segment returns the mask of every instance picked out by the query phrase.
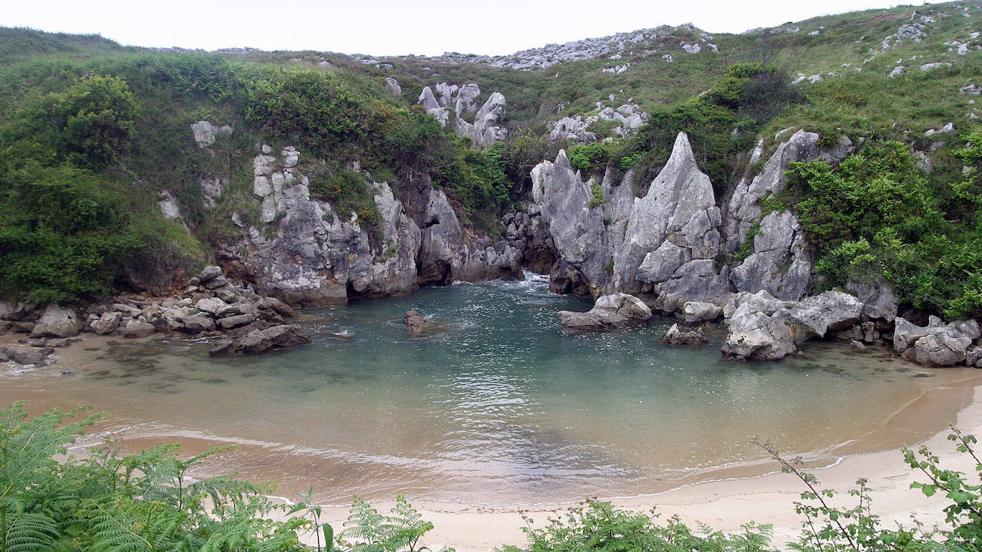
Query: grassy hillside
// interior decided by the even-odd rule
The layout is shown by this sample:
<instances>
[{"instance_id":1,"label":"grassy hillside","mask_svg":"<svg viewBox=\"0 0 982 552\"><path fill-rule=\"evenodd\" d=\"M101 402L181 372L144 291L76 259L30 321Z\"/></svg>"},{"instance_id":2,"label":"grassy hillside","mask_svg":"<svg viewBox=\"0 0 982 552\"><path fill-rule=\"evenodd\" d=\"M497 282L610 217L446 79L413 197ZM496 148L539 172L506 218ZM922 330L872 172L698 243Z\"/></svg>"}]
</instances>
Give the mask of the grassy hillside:
<instances>
[{"instance_id":1,"label":"grassy hillside","mask_svg":"<svg viewBox=\"0 0 982 552\"><path fill-rule=\"evenodd\" d=\"M0 290L40 301L93 297L116 287L164 285L159 276L189 271L241 232L230 221L233 212L255 217L250 162L260 143L301 147L314 193L370 225L378 218L364 176L346 169L355 160L376 179L397 183L408 172L426 173L450 194L468 223L485 232L497 232L496 217L526 199L529 169L564 146L585 172L639 167L648 179L658 172L678 131L688 131L701 164L722 198L745 171L749 151L759 138L772 151L783 128L817 130L829 144L846 135L858 146L899 141L922 162L929 160L928 191L943 201L935 208L960 230L978 224L975 210L951 198L979 193L977 176L962 175L962 167L974 165L956 153L969 144L979 116L973 91L982 73L982 5L977 0L829 16L738 35L711 35L693 27L660 28L594 57L527 71L494 66L499 61L458 55L372 59L335 53L238 51L211 53L125 48L103 38L0 27ZM421 87L442 82L480 84L483 99L496 90L507 96L509 141L480 152L439 126L414 105ZM598 102L612 106L635 101L648 115L648 124L632 137L588 145L551 143L545 138L552 123L563 116L595 114ZM195 144L189 126L200 119L233 126L234 132L204 151ZM199 181L203 175L226 175L230 181L218 205L206 209ZM178 199L183 222L165 220L156 205L163 191ZM403 97L392 97L381 84L386 76L402 82ZM910 301L932 311L943 310L947 300ZM952 123L952 133L924 134ZM630 63L620 75L603 69Z\"/></svg>"}]
</instances>

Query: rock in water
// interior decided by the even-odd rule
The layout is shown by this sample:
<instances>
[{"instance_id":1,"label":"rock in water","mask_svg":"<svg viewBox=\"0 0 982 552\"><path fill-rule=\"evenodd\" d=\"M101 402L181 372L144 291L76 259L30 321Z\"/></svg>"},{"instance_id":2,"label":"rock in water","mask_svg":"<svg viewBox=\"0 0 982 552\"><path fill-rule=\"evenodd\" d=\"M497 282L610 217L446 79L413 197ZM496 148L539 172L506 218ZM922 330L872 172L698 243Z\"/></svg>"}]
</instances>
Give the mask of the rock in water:
<instances>
[{"instance_id":1,"label":"rock in water","mask_svg":"<svg viewBox=\"0 0 982 552\"><path fill-rule=\"evenodd\" d=\"M310 343L310 339L306 332L298 325L281 324L260 330L253 330L238 338L221 340L208 351L210 356L224 356L240 354L259 354L274 350L291 348Z\"/></svg>"},{"instance_id":2,"label":"rock in water","mask_svg":"<svg viewBox=\"0 0 982 552\"><path fill-rule=\"evenodd\" d=\"M123 337L130 338L143 338L152 335L155 331L155 327L149 323L131 319L121 330Z\"/></svg>"},{"instance_id":3,"label":"rock in water","mask_svg":"<svg viewBox=\"0 0 982 552\"><path fill-rule=\"evenodd\" d=\"M729 315L727 322L728 334L721 351L725 357L742 360L778 360L797 351L799 345L813 337L824 337L829 332L855 325L862 313L863 304L849 294L832 291L804 299L800 302L779 300L763 290L755 294L743 292L736 294L724 310L724 314Z\"/></svg>"},{"instance_id":4,"label":"rock in water","mask_svg":"<svg viewBox=\"0 0 982 552\"><path fill-rule=\"evenodd\" d=\"M674 345L697 345L705 343L709 341L703 332L701 328L687 329L683 329L677 324L673 324L665 334L662 339L666 343Z\"/></svg>"},{"instance_id":5,"label":"rock in water","mask_svg":"<svg viewBox=\"0 0 982 552\"><path fill-rule=\"evenodd\" d=\"M56 337L61 338L77 336L81 330L81 324L75 311L55 304L51 304L46 307L41 317L31 332L31 337L35 338L44 337Z\"/></svg>"},{"instance_id":6,"label":"rock in water","mask_svg":"<svg viewBox=\"0 0 982 552\"><path fill-rule=\"evenodd\" d=\"M559 315L562 326L567 333L579 333L591 331L600 331L617 328L622 328L634 324L642 323L652 318L652 313L649 307L636 297L622 292L600 297L590 311L582 312L560 311Z\"/></svg>"},{"instance_id":7,"label":"rock in water","mask_svg":"<svg viewBox=\"0 0 982 552\"><path fill-rule=\"evenodd\" d=\"M416 337L429 333L435 329L434 323L418 312L414 310L409 310L403 315L403 320L409 334Z\"/></svg>"}]
</instances>

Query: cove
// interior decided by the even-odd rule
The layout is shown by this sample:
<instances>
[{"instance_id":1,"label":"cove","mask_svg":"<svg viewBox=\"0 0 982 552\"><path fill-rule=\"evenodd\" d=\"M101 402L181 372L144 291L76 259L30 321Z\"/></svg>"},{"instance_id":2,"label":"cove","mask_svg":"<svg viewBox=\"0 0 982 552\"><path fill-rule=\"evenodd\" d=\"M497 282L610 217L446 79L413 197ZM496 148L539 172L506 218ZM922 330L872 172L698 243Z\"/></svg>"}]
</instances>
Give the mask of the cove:
<instances>
[{"instance_id":1,"label":"cove","mask_svg":"<svg viewBox=\"0 0 982 552\"><path fill-rule=\"evenodd\" d=\"M113 416L99 425L89 445L114 436L122 447L134 449L162 442L180 442L192 451L229 443L238 448L208 462L203 470L277 483L278 493L289 497L310 484L325 503L344 503L356 495L374 500L402 493L416 499L472 504L505 505L547 503L651 493L703 480L756 475L775 469L751 440L758 435L818 465L831 464L844 454L914 443L949 424L982 378L972 369L927 370L874 351L858 354L840 345L811 343L803 355L777 363L734 363L720 358L720 334L708 346L675 349L659 340L675 319L663 316L642 327L603 334L563 335L556 314L560 310L588 310L589 301L549 293L546 280L533 276L524 281L427 288L411 295L304 312L301 321L315 338L310 346L271 355L218 360L207 357L207 342L169 339L142 341L93 338L66 351L58 368L2 374L0 401L26 399L33 410L86 403ZM435 318L443 330L427 337L409 337L401 317L410 307Z\"/></svg>"}]
</instances>

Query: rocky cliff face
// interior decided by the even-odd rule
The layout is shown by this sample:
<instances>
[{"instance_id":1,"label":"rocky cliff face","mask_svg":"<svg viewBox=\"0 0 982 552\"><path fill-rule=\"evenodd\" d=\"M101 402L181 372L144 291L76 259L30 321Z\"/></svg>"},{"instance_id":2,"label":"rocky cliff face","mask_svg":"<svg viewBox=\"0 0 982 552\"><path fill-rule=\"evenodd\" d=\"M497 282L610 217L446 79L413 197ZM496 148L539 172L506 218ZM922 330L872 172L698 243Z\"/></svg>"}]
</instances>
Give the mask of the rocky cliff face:
<instances>
[{"instance_id":1,"label":"rocky cliff face","mask_svg":"<svg viewBox=\"0 0 982 552\"><path fill-rule=\"evenodd\" d=\"M521 277L520 257L514 248L469 235L463 229L446 195L425 185L419 193L408 195L408 200L425 206L415 205L410 209L395 195L388 183L373 183L375 204L379 214L380 243L373 244L367 231L354 213L338 213L330 203L311 198L308 179L299 169L300 153L296 148L286 147L275 157L270 146L264 146L253 161L255 178L253 192L261 213L259 225L249 227L246 236L240 243L226 251L226 256L246 273L262 293L277 296L293 304L318 305L338 303L357 297L383 297L411 292L422 285L434 284L445 285L457 280L477 281L503 277Z\"/></svg>"}]
</instances>

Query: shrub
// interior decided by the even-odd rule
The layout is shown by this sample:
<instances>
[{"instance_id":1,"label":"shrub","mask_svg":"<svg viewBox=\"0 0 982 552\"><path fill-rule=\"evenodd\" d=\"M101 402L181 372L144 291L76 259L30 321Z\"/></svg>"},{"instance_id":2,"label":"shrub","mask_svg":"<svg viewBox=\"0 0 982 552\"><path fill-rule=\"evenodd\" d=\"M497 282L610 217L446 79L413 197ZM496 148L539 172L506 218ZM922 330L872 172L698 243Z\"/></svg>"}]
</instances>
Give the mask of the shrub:
<instances>
[{"instance_id":1,"label":"shrub","mask_svg":"<svg viewBox=\"0 0 982 552\"><path fill-rule=\"evenodd\" d=\"M874 143L846 159L837 169L822 161L793 164L788 171L789 190L796 196L792 201L806 235L818 252L816 268L827 277L829 285L841 285L851 278L881 275L896 286L901 299L916 308L956 317L974 315L982 311L982 286L982 227L978 222L979 201L972 192L978 184L977 173L969 173L968 180L956 183L954 193L940 180L930 180L917 168L907 146L897 142ZM945 213L953 213L959 220L948 220ZM971 152L971 140L965 150Z\"/></svg>"},{"instance_id":2,"label":"shrub","mask_svg":"<svg viewBox=\"0 0 982 552\"><path fill-rule=\"evenodd\" d=\"M571 145L567 152L570 163L574 169L589 173L602 170L609 159L610 154L606 145L600 141L595 143Z\"/></svg>"}]
</instances>

